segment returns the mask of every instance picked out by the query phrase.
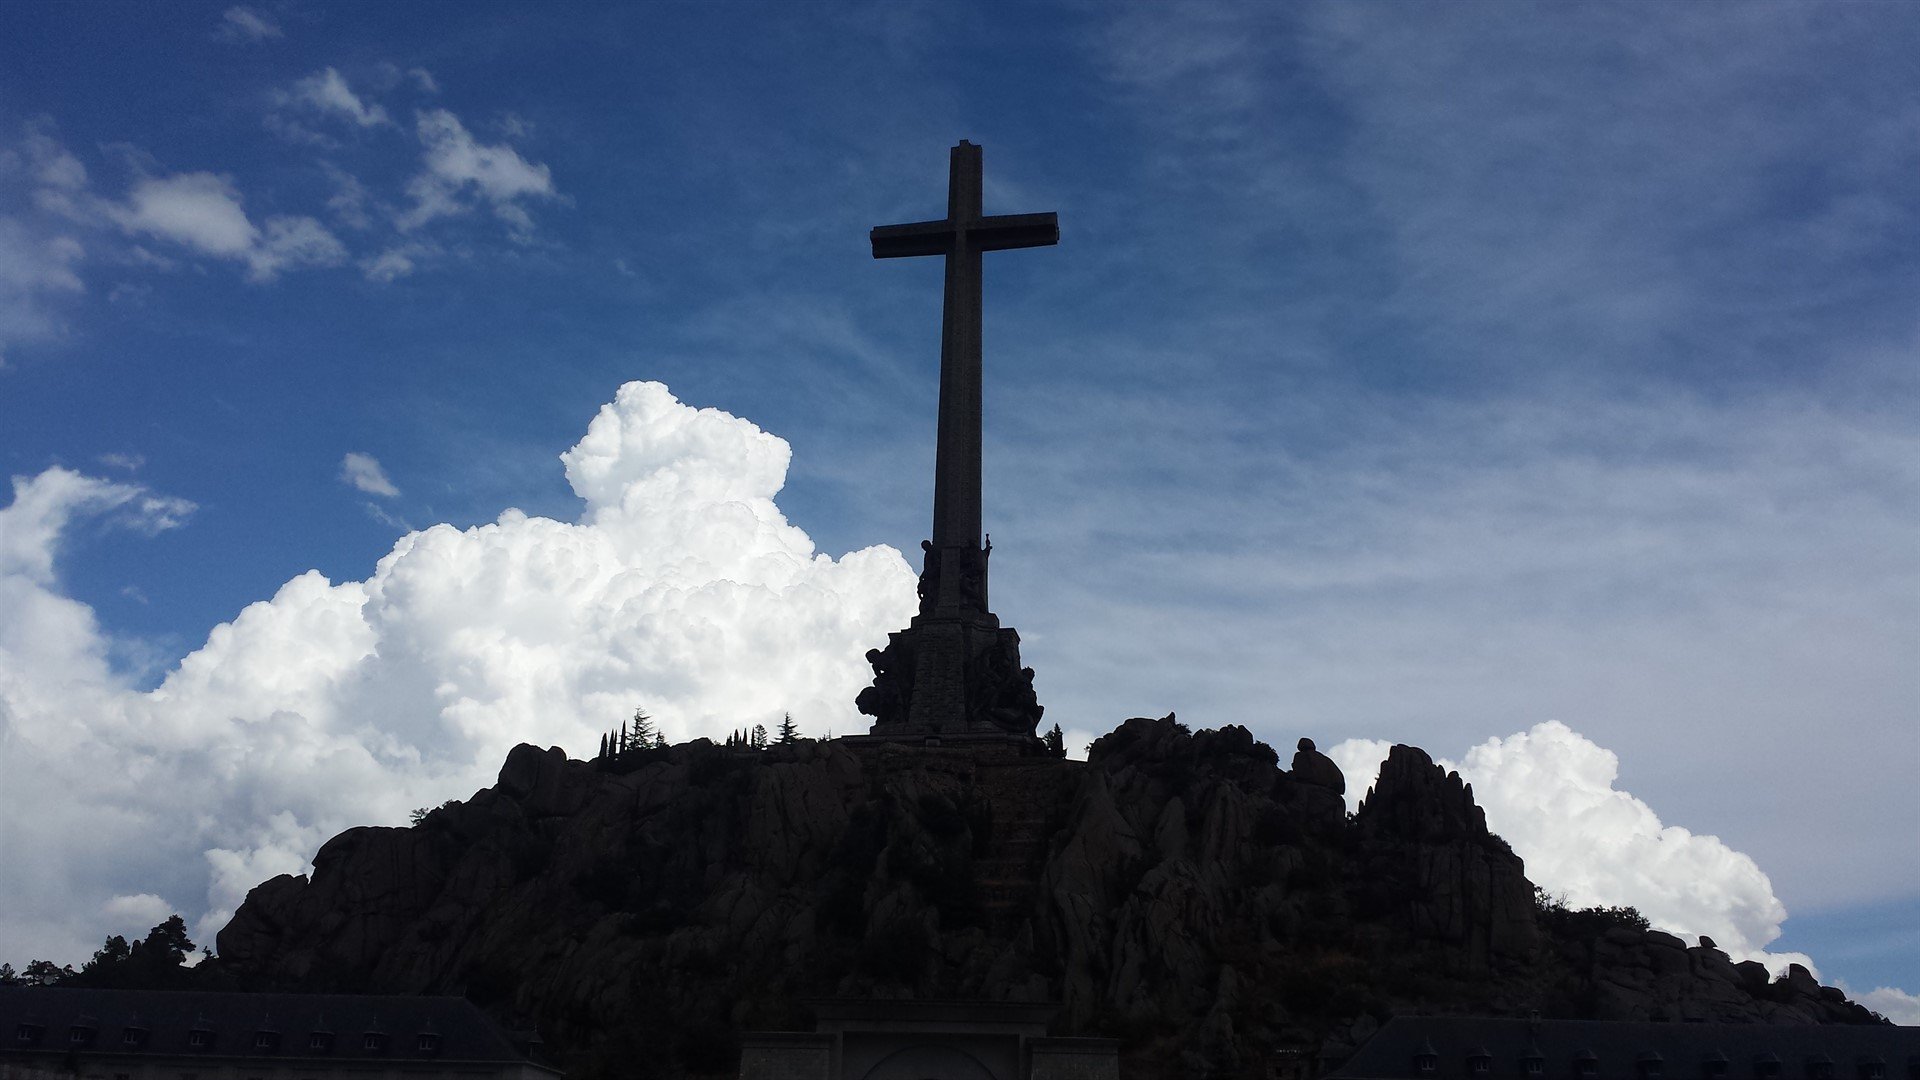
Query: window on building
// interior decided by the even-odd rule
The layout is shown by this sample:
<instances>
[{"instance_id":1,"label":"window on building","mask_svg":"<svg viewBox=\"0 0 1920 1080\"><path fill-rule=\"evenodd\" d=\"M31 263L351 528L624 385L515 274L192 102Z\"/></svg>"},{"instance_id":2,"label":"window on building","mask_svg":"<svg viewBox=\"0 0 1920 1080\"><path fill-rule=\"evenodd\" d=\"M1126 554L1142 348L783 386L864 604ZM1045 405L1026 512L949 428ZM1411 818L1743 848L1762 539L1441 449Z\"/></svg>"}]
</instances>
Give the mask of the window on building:
<instances>
[{"instance_id":1,"label":"window on building","mask_svg":"<svg viewBox=\"0 0 1920 1080\"><path fill-rule=\"evenodd\" d=\"M187 1041L187 1045L191 1048L207 1048L213 1044L213 1031L206 1029L197 1028L189 1031Z\"/></svg>"},{"instance_id":2,"label":"window on building","mask_svg":"<svg viewBox=\"0 0 1920 1080\"><path fill-rule=\"evenodd\" d=\"M69 1028L69 1044L76 1046L90 1046L96 1033L94 1028L77 1024Z\"/></svg>"},{"instance_id":3,"label":"window on building","mask_svg":"<svg viewBox=\"0 0 1920 1080\"><path fill-rule=\"evenodd\" d=\"M15 1042L21 1044L30 1045L38 1042L44 1034L44 1026L30 1023L21 1023L16 1027Z\"/></svg>"},{"instance_id":4,"label":"window on building","mask_svg":"<svg viewBox=\"0 0 1920 1080\"><path fill-rule=\"evenodd\" d=\"M324 1052L329 1051L333 1044L333 1033L317 1031L309 1034L308 1047L309 1051Z\"/></svg>"},{"instance_id":5,"label":"window on building","mask_svg":"<svg viewBox=\"0 0 1920 1080\"><path fill-rule=\"evenodd\" d=\"M363 1050L377 1052L385 1050L387 1045L387 1037L384 1033L374 1032L366 1032L363 1038Z\"/></svg>"},{"instance_id":6,"label":"window on building","mask_svg":"<svg viewBox=\"0 0 1920 1080\"><path fill-rule=\"evenodd\" d=\"M1431 1076L1437 1071L1438 1055L1430 1053L1417 1053L1414 1058L1414 1064L1416 1073L1421 1076Z\"/></svg>"},{"instance_id":7,"label":"window on building","mask_svg":"<svg viewBox=\"0 0 1920 1080\"><path fill-rule=\"evenodd\" d=\"M417 1037L417 1050L424 1053L434 1053L439 1049L440 1037L437 1033L420 1033Z\"/></svg>"},{"instance_id":8,"label":"window on building","mask_svg":"<svg viewBox=\"0 0 1920 1080\"><path fill-rule=\"evenodd\" d=\"M1758 1080L1777 1080L1782 1074L1782 1063L1778 1057L1770 1053L1766 1053L1756 1057L1753 1063L1753 1076Z\"/></svg>"},{"instance_id":9,"label":"window on building","mask_svg":"<svg viewBox=\"0 0 1920 1080\"><path fill-rule=\"evenodd\" d=\"M252 1044L255 1051L270 1051L276 1049L279 1044L279 1033L271 1031L262 1030L255 1032ZM257 1078L250 1078L250 1080L257 1080Z\"/></svg>"},{"instance_id":10,"label":"window on building","mask_svg":"<svg viewBox=\"0 0 1920 1080\"><path fill-rule=\"evenodd\" d=\"M138 1048L144 1046L148 1039L148 1030L144 1028L135 1026L129 1026L123 1030L122 1045L129 1048Z\"/></svg>"},{"instance_id":11,"label":"window on building","mask_svg":"<svg viewBox=\"0 0 1920 1080\"><path fill-rule=\"evenodd\" d=\"M1591 1051L1583 1051L1575 1056L1573 1063L1573 1071L1575 1076L1584 1080L1588 1080L1598 1075L1598 1056Z\"/></svg>"},{"instance_id":12,"label":"window on building","mask_svg":"<svg viewBox=\"0 0 1920 1080\"><path fill-rule=\"evenodd\" d=\"M1878 1058L1863 1058L1858 1063L1857 1072L1858 1080L1885 1080L1886 1074L1885 1062Z\"/></svg>"}]
</instances>

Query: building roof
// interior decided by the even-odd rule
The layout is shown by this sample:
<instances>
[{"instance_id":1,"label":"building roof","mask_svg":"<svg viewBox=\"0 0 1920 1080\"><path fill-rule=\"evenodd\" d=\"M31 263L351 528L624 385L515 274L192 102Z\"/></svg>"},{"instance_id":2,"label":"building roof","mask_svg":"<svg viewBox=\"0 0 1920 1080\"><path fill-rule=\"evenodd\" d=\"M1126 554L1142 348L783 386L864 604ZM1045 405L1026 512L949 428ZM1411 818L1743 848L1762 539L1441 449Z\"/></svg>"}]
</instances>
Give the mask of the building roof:
<instances>
[{"instance_id":1,"label":"building roof","mask_svg":"<svg viewBox=\"0 0 1920 1080\"><path fill-rule=\"evenodd\" d=\"M1525 1080L1538 1077L1547 1080L1711 1080L1714 1076L1735 1080L1920 1080L1920 1028L1883 1025L1771 1025L1504 1019L1461 1017L1396 1017L1388 1021L1347 1063L1329 1074L1328 1080ZM1529 1057L1539 1062L1538 1071L1528 1070Z\"/></svg>"},{"instance_id":2,"label":"building roof","mask_svg":"<svg viewBox=\"0 0 1920 1080\"><path fill-rule=\"evenodd\" d=\"M135 990L18 986L0 988L0 1053L81 1051L246 1058L276 1057L381 1061L430 1060L484 1062L524 1062L530 1059L474 1005L459 997L437 997Z\"/></svg>"}]
</instances>

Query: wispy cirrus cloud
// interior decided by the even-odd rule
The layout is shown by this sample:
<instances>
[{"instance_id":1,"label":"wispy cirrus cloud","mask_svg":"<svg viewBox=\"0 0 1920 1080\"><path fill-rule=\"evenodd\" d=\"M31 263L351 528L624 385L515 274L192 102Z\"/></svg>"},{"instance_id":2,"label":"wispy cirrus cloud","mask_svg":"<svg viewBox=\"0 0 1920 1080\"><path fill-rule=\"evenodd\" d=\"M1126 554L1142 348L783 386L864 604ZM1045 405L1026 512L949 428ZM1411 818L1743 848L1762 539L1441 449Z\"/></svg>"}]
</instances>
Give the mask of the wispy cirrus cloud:
<instances>
[{"instance_id":1,"label":"wispy cirrus cloud","mask_svg":"<svg viewBox=\"0 0 1920 1080\"><path fill-rule=\"evenodd\" d=\"M416 130L423 148L423 169L407 186L414 206L398 219L402 230L414 230L438 218L465 214L484 204L517 235L526 236L534 225L522 202L527 199L555 199L558 195L548 166L527 160L508 144L485 145L476 140L455 114L442 108L419 112Z\"/></svg>"},{"instance_id":2,"label":"wispy cirrus cloud","mask_svg":"<svg viewBox=\"0 0 1920 1080\"><path fill-rule=\"evenodd\" d=\"M400 492L387 475L382 465L373 455L361 452L349 452L343 456L340 473L342 481L359 491L387 498L399 497Z\"/></svg>"},{"instance_id":3,"label":"wispy cirrus cloud","mask_svg":"<svg viewBox=\"0 0 1920 1080\"><path fill-rule=\"evenodd\" d=\"M164 238L202 253L244 262L253 281L269 281L285 270L300 266L336 266L347 258L346 247L315 218L297 215L277 215L256 226L245 212L239 192L229 177L202 172L140 178L123 201L99 204L104 215L127 232Z\"/></svg>"},{"instance_id":4,"label":"wispy cirrus cloud","mask_svg":"<svg viewBox=\"0 0 1920 1080\"><path fill-rule=\"evenodd\" d=\"M224 41L240 43L255 43L282 38L285 34L278 24L256 9L242 5L227 8L215 30L215 36Z\"/></svg>"},{"instance_id":5,"label":"wispy cirrus cloud","mask_svg":"<svg viewBox=\"0 0 1920 1080\"><path fill-rule=\"evenodd\" d=\"M342 75L334 67L326 67L321 71L295 82L289 93L289 100L326 114L343 118L360 127L366 128L393 124L382 105L364 100L352 90Z\"/></svg>"}]
</instances>

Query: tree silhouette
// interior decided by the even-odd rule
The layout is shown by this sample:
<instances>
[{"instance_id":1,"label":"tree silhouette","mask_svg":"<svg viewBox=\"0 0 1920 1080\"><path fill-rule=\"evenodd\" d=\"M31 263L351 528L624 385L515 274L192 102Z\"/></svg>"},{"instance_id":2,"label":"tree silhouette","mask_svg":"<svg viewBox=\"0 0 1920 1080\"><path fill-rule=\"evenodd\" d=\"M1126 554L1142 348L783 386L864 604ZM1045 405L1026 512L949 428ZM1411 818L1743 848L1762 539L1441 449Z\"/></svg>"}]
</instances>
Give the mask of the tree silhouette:
<instances>
[{"instance_id":1,"label":"tree silhouette","mask_svg":"<svg viewBox=\"0 0 1920 1080\"><path fill-rule=\"evenodd\" d=\"M132 950L127 940L119 935L112 935L105 939L104 943L81 968L82 973L99 973L127 961L131 956Z\"/></svg>"},{"instance_id":2,"label":"tree silhouette","mask_svg":"<svg viewBox=\"0 0 1920 1080\"><path fill-rule=\"evenodd\" d=\"M790 712L785 712L778 730L777 742L782 745L791 745L797 740L798 736L797 726L794 722Z\"/></svg>"},{"instance_id":3,"label":"tree silhouette","mask_svg":"<svg viewBox=\"0 0 1920 1080\"><path fill-rule=\"evenodd\" d=\"M643 708L637 708L633 717L631 730L623 743L623 751L631 751L652 749L665 744L651 718Z\"/></svg>"},{"instance_id":4,"label":"tree silhouette","mask_svg":"<svg viewBox=\"0 0 1920 1080\"><path fill-rule=\"evenodd\" d=\"M53 962L45 960L31 960L21 974L21 981L28 985L43 986L54 985L73 977L77 974L71 966L56 966Z\"/></svg>"}]
</instances>

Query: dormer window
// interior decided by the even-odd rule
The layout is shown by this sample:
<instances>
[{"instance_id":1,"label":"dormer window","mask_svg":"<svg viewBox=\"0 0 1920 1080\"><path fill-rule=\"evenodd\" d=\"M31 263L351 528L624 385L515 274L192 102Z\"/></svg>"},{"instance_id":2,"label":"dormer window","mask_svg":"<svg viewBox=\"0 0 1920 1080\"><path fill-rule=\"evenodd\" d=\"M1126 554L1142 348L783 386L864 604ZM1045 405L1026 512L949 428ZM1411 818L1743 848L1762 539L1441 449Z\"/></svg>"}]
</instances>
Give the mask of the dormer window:
<instances>
[{"instance_id":1,"label":"dormer window","mask_svg":"<svg viewBox=\"0 0 1920 1080\"><path fill-rule=\"evenodd\" d=\"M147 1044L149 1033L147 1028L135 1026L128 1026L123 1030L122 1045L127 1048L137 1049Z\"/></svg>"},{"instance_id":2,"label":"dormer window","mask_svg":"<svg viewBox=\"0 0 1920 1080\"><path fill-rule=\"evenodd\" d=\"M254 1033L252 1044L253 1049L258 1052L271 1052L278 1048L280 1040L280 1034L274 1031L266 1030L259 1030Z\"/></svg>"},{"instance_id":3,"label":"dormer window","mask_svg":"<svg viewBox=\"0 0 1920 1080\"><path fill-rule=\"evenodd\" d=\"M378 1032L366 1032L363 1037L362 1049L371 1052L383 1052L387 1046L388 1038L386 1034Z\"/></svg>"},{"instance_id":4,"label":"dormer window","mask_svg":"<svg viewBox=\"0 0 1920 1080\"><path fill-rule=\"evenodd\" d=\"M1544 1056L1537 1054L1530 1054L1522 1058L1522 1069L1525 1075L1535 1077L1544 1075L1545 1061Z\"/></svg>"},{"instance_id":5,"label":"dormer window","mask_svg":"<svg viewBox=\"0 0 1920 1080\"><path fill-rule=\"evenodd\" d=\"M1663 1076L1664 1066L1664 1060L1661 1055L1653 1051L1647 1051L1642 1053L1636 1058L1635 1067L1636 1076L1643 1080L1659 1080Z\"/></svg>"},{"instance_id":6,"label":"dormer window","mask_svg":"<svg viewBox=\"0 0 1920 1080\"><path fill-rule=\"evenodd\" d=\"M332 1032L317 1031L310 1032L307 1046L309 1051L324 1053L331 1050L333 1042L333 1036Z\"/></svg>"},{"instance_id":7,"label":"dormer window","mask_svg":"<svg viewBox=\"0 0 1920 1080\"><path fill-rule=\"evenodd\" d=\"M1597 1054L1590 1050L1583 1050L1575 1054L1573 1062L1573 1070L1574 1076L1583 1080L1590 1080L1598 1075L1598 1059Z\"/></svg>"},{"instance_id":8,"label":"dormer window","mask_svg":"<svg viewBox=\"0 0 1920 1080\"><path fill-rule=\"evenodd\" d=\"M1876 1057L1860 1059L1857 1064L1857 1080L1885 1080L1886 1074L1886 1066L1884 1060Z\"/></svg>"},{"instance_id":9,"label":"dormer window","mask_svg":"<svg viewBox=\"0 0 1920 1080\"><path fill-rule=\"evenodd\" d=\"M202 1049L210 1047L214 1040L214 1034L210 1029L202 1028L196 1028L188 1031L187 1044L190 1048Z\"/></svg>"},{"instance_id":10,"label":"dormer window","mask_svg":"<svg viewBox=\"0 0 1920 1080\"><path fill-rule=\"evenodd\" d=\"M1753 1062L1753 1074L1756 1080L1777 1080L1782 1074L1782 1062L1777 1055L1770 1053L1765 1053L1756 1057Z\"/></svg>"},{"instance_id":11,"label":"dormer window","mask_svg":"<svg viewBox=\"0 0 1920 1080\"><path fill-rule=\"evenodd\" d=\"M418 1033L416 1047L420 1053L435 1053L439 1050L440 1036L436 1033Z\"/></svg>"},{"instance_id":12,"label":"dormer window","mask_svg":"<svg viewBox=\"0 0 1920 1080\"><path fill-rule=\"evenodd\" d=\"M81 1024L77 1024L70 1027L69 1032L69 1045L80 1047L89 1046L93 1043L97 1031L93 1027Z\"/></svg>"},{"instance_id":13,"label":"dormer window","mask_svg":"<svg viewBox=\"0 0 1920 1080\"><path fill-rule=\"evenodd\" d=\"M1484 1049L1476 1049L1468 1053L1466 1061L1469 1075L1483 1077L1491 1074L1492 1060L1491 1053Z\"/></svg>"},{"instance_id":14,"label":"dormer window","mask_svg":"<svg viewBox=\"0 0 1920 1080\"><path fill-rule=\"evenodd\" d=\"M1833 1080L1835 1071L1833 1059L1825 1054L1816 1054L1805 1061L1805 1074L1808 1080Z\"/></svg>"},{"instance_id":15,"label":"dormer window","mask_svg":"<svg viewBox=\"0 0 1920 1080\"><path fill-rule=\"evenodd\" d=\"M30 1023L21 1023L16 1027L15 1042L22 1045L33 1045L38 1043L44 1034L44 1027L38 1024Z\"/></svg>"},{"instance_id":16,"label":"dormer window","mask_svg":"<svg viewBox=\"0 0 1920 1080\"><path fill-rule=\"evenodd\" d=\"M1730 1066L1729 1059L1722 1053L1717 1051L1702 1060L1701 1067L1701 1075L1704 1080L1717 1080L1724 1077L1728 1074Z\"/></svg>"},{"instance_id":17,"label":"dormer window","mask_svg":"<svg viewBox=\"0 0 1920 1080\"><path fill-rule=\"evenodd\" d=\"M1416 1073L1421 1076L1432 1076L1437 1072L1438 1055L1434 1053L1419 1053L1414 1056L1414 1065Z\"/></svg>"}]
</instances>

